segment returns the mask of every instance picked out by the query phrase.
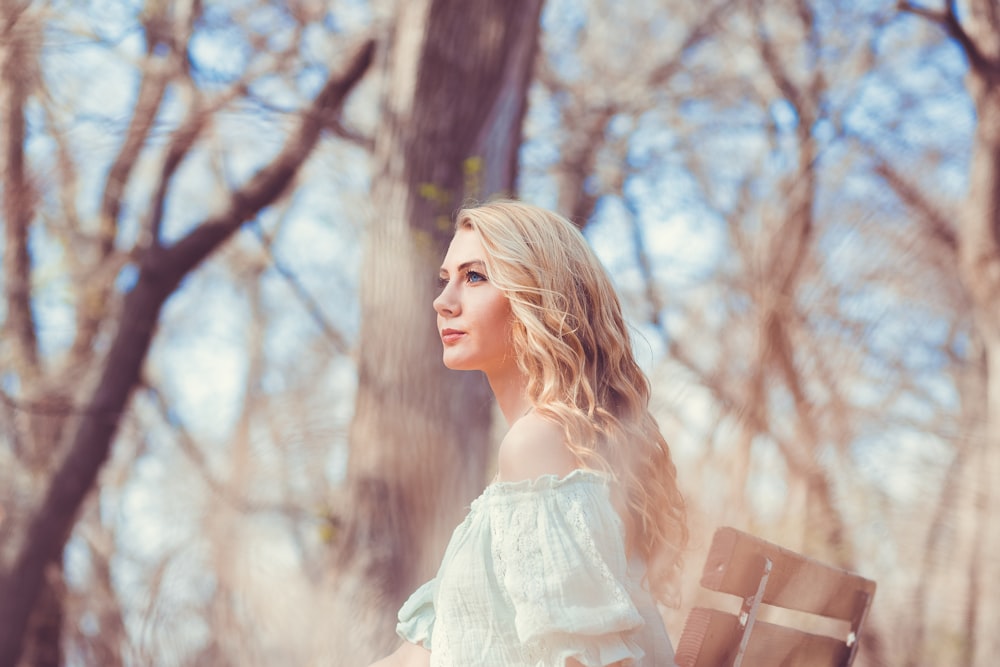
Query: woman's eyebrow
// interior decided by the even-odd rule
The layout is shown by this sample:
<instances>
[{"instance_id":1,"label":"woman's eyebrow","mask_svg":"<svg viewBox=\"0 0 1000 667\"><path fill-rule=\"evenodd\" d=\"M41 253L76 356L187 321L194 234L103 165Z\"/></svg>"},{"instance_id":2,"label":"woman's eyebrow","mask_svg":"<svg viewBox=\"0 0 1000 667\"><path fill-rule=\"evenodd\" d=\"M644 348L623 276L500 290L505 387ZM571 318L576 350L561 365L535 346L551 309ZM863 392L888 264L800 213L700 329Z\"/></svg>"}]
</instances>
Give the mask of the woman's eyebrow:
<instances>
[{"instance_id":1,"label":"woman's eyebrow","mask_svg":"<svg viewBox=\"0 0 1000 667\"><path fill-rule=\"evenodd\" d=\"M457 267L457 272L461 273L466 270L474 267L481 268L485 265L482 260L476 259L464 262ZM439 274L444 275L449 274L446 268L442 266L439 271Z\"/></svg>"}]
</instances>

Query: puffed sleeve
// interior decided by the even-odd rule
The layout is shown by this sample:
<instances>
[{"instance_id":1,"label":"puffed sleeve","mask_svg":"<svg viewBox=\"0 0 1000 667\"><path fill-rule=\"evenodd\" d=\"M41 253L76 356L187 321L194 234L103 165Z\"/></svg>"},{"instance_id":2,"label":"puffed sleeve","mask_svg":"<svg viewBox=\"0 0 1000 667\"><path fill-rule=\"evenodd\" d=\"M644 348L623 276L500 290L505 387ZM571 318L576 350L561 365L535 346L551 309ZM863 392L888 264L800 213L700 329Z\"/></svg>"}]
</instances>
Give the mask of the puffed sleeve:
<instances>
[{"instance_id":1,"label":"puffed sleeve","mask_svg":"<svg viewBox=\"0 0 1000 667\"><path fill-rule=\"evenodd\" d=\"M435 620L434 597L437 585L437 579L435 578L420 586L407 600L399 610L396 631L401 638L409 642L420 645L431 651L431 639Z\"/></svg>"},{"instance_id":2,"label":"puffed sleeve","mask_svg":"<svg viewBox=\"0 0 1000 667\"><path fill-rule=\"evenodd\" d=\"M644 652L631 636L644 622L627 589L627 566L622 525L610 501L606 483L594 476L572 475L560 480L551 475L513 488L491 505L493 555L504 592L513 607L516 635L536 665L563 665L571 656L587 667L602 667L622 660L626 666L643 658Z\"/></svg>"}]
</instances>

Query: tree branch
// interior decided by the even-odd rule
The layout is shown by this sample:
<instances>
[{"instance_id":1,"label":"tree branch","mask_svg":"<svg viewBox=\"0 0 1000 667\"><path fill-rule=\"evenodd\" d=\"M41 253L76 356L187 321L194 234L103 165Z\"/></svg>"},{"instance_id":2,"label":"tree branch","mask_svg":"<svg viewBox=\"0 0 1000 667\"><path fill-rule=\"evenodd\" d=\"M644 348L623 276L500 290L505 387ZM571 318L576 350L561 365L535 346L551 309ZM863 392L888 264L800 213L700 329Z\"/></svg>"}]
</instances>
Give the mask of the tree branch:
<instances>
[{"instance_id":1,"label":"tree branch","mask_svg":"<svg viewBox=\"0 0 1000 667\"><path fill-rule=\"evenodd\" d=\"M108 171L101 197L95 266L105 263L113 252L126 187L153 126L162 103L170 77L166 57L153 54L160 41L157 30L150 29L154 19L146 17L146 58L132 117L123 142ZM92 343L109 305L109 281L92 281L81 286L76 302L76 333L70 356L71 365L83 365L93 353Z\"/></svg>"},{"instance_id":2,"label":"tree branch","mask_svg":"<svg viewBox=\"0 0 1000 667\"><path fill-rule=\"evenodd\" d=\"M108 456L122 414L134 387L139 382L142 366L149 349L162 305L189 272L243 224L283 193L317 143L327 114L338 111L353 86L359 81L373 59L374 43L368 40L342 76L332 76L279 156L232 196L228 209L221 215L204 223L170 249L151 247L142 255L138 280L125 297L118 330L106 357L106 362L91 399L89 413L79 418L66 455L56 466L40 507L28 520L22 543L14 545L17 555L12 567L0 573L0 665L15 665L21 653L29 616L38 601L46 566L60 556L79 509Z\"/></svg>"},{"instance_id":3,"label":"tree branch","mask_svg":"<svg viewBox=\"0 0 1000 667\"><path fill-rule=\"evenodd\" d=\"M996 71L1000 66L1000 62L993 62L983 54L970 35L961 24L957 15L956 0L948 0L946 9L937 11L915 4L909 0L899 0L897 6L899 11L919 16L939 25L959 44L968 59L970 67L977 72L992 79L997 77Z\"/></svg>"},{"instance_id":4,"label":"tree branch","mask_svg":"<svg viewBox=\"0 0 1000 667\"><path fill-rule=\"evenodd\" d=\"M690 50L718 30L718 21L724 14L732 9L732 3L727 0L722 0L706 11L699 21L689 30L684 40L669 58L655 67L647 78L647 86L651 89L663 88L667 85L674 75L681 71L684 64L684 59Z\"/></svg>"},{"instance_id":5,"label":"tree branch","mask_svg":"<svg viewBox=\"0 0 1000 667\"><path fill-rule=\"evenodd\" d=\"M62 124L54 107L55 103L47 90L40 95L41 106L49 136L53 139L55 146L57 185L57 195L60 207L56 214L57 222L69 230L69 238L75 240L82 237L82 230L76 204L79 188L79 180L67 136L66 128ZM74 275L78 275L81 263L76 253L67 253L67 259Z\"/></svg>"},{"instance_id":6,"label":"tree branch","mask_svg":"<svg viewBox=\"0 0 1000 667\"><path fill-rule=\"evenodd\" d=\"M347 355L350 351L350 347L344 336L328 319L324 314L319 304L293 272L284 265L275 255L273 245L273 239L263 230L259 224L254 224L249 226L254 232L269 260L272 266L287 283L307 311L309 315L332 343L338 354Z\"/></svg>"},{"instance_id":7,"label":"tree branch","mask_svg":"<svg viewBox=\"0 0 1000 667\"><path fill-rule=\"evenodd\" d=\"M323 129L337 117L347 95L361 79L374 59L375 41L369 40L358 51L342 76L331 78L303 116L301 123L274 161L259 171L244 186L233 192L224 211L197 227L162 254L155 253L151 256L163 258L162 265L179 279L199 263L246 221L252 219L266 206L281 196L290 184L302 163L303 157L312 151Z\"/></svg>"},{"instance_id":8,"label":"tree branch","mask_svg":"<svg viewBox=\"0 0 1000 667\"><path fill-rule=\"evenodd\" d=\"M792 81L780 59L775 52L770 35L767 32L763 18L756 12L757 29L755 35L758 48L769 74L783 97L794 107L799 117L799 125L808 124L806 120L801 117L804 110L804 97L796 84Z\"/></svg>"},{"instance_id":9,"label":"tree branch","mask_svg":"<svg viewBox=\"0 0 1000 667\"><path fill-rule=\"evenodd\" d=\"M325 129L341 139L358 146L370 152L374 150L374 138L363 134L356 129L345 126L342 118L338 116L328 119ZM282 105L277 105L249 92L246 98L251 101L259 108L271 113L290 114L295 112Z\"/></svg>"},{"instance_id":10,"label":"tree branch","mask_svg":"<svg viewBox=\"0 0 1000 667\"><path fill-rule=\"evenodd\" d=\"M138 161L139 155L152 128L163 99L169 78L163 58L151 54L147 56L145 70L141 80L133 116L125 135L125 139L109 170L101 198L99 246L101 260L112 251L117 231L117 225L127 182ZM151 53L156 44L150 43L147 47Z\"/></svg>"},{"instance_id":11,"label":"tree branch","mask_svg":"<svg viewBox=\"0 0 1000 667\"><path fill-rule=\"evenodd\" d=\"M920 188L911 183L900 173L885 161L876 156L875 173L884 179L905 205L917 213L917 220L929 238L940 244L952 258L957 258L958 244L957 237L948 217L937 208L923 193Z\"/></svg>"},{"instance_id":12,"label":"tree branch","mask_svg":"<svg viewBox=\"0 0 1000 667\"><path fill-rule=\"evenodd\" d=\"M35 384L39 371L39 359L35 321L31 307L32 269L28 245L29 227L34 216L35 198L25 158L24 145L27 135L25 108L34 83L34 63L31 52L31 41L36 37L36 27L32 25L26 4L3 2L0 12L4 15L0 27L0 72L3 84L0 88L0 107L2 115L2 177L3 215L5 232L3 256L4 289L6 301L6 314L3 330L12 347L12 359L23 384L29 387Z\"/></svg>"},{"instance_id":13,"label":"tree branch","mask_svg":"<svg viewBox=\"0 0 1000 667\"><path fill-rule=\"evenodd\" d=\"M250 500L233 489L231 484L219 479L212 470L209 462L184 423L172 415L167 404L158 388L146 381L141 381L145 396L149 399L159 416L177 436L176 441L182 452L197 470L206 485L214 495L226 502L233 509L244 514L257 514L270 513L283 515L292 520L300 520L314 518L313 514L294 504L270 503Z\"/></svg>"},{"instance_id":14,"label":"tree branch","mask_svg":"<svg viewBox=\"0 0 1000 667\"><path fill-rule=\"evenodd\" d=\"M161 231L166 199L173 176L214 114L240 95L248 91L252 75L248 72L221 94L207 104L188 78L187 82L194 95L192 107L183 123L173 134L164 159L150 211L145 241L149 245L159 246L162 242Z\"/></svg>"}]
</instances>

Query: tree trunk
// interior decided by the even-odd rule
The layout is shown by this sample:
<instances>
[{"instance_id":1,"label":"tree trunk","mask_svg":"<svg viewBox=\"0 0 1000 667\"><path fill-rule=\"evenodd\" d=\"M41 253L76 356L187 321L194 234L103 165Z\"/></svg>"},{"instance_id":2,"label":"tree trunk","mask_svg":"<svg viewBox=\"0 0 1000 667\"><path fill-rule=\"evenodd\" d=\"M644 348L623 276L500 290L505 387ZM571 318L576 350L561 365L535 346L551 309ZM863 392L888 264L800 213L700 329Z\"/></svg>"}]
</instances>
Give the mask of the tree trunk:
<instances>
[{"instance_id":1,"label":"tree trunk","mask_svg":"<svg viewBox=\"0 0 1000 667\"><path fill-rule=\"evenodd\" d=\"M968 67L965 83L976 113L976 126L972 143L972 155L968 174L969 188L957 221L958 275L969 298L974 328L972 350L982 346L982 362L973 354L970 363L984 365L984 395L963 395L963 403L982 404L985 413L979 423L968 425L966 460L959 463L963 494L955 506L960 537L967 536L971 539L958 541L960 563L950 559L950 568L965 572L967 594L961 621L965 635L960 651L962 664L991 665L1000 653L1000 635L995 631L1000 625L1000 541L1000 494L995 481L1000 478L1000 15L995 0L967 0L960 17L957 2L949 0L941 11L903 0L899 8L938 23L964 52Z\"/></svg>"},{"instance_id":2,"label":"tree trunk","mask_svg":"<svg viewBox=\"0 0 1000 667\"><path fill-rule=\"evenodd\" d=\"M44 574L44 579L40 593L30 617L25 639L25 648L19 664L22 667L59 667L63 664L62 637L64 617L64 590L61 563L51 563Z\"/></svg>"},{"instance_id":3,"label":"tree trunk","mask_svg":"<svg viewBox=\"0 0 1000 667\"><path fill-rule=\"evenodd\" d=\"M513 192L521 128L537 39L541 0L415 0L401 4L384 59L385 75L380 124L376 131L372 215L361 272L361 322L357 400L351 431L344 532L338 557L340 596L370 610L369 637L358 637L355 627L348 638L363 654L386 649L394 636L388 623L401 602L431 572L462 509L484 486L490 443L491 396L482 374L447 371L441 363L441 346L432 309L437 271L451 237L453 212L468 200Z\"/></svg>"},{"instance_id":4,"label":"tree trunk","mask_svg":"<svg viewBox=\"0 0 1000 667\"><path fill-rule=\"evenodd\" d=\"M993 664L1000 653L1000 561L997 555L1000 551L1000 491L996 485L1000 475L1000 15L993 0L971 0L968 9L968 25L964 31L955 22L950 27L966 54L970 66L966 83L976 110L977 121L969 173L969 190L960 215L958 235L961 277L972 302L975 325L984 347L986 359L986 424L980 452L972 458L978 461L979 482L973 510L978 524L978 546L969 574L970 590L976 591L968 611L969 630L975 665Z\"/></svg>"},{"instance_id":5,"label":"tree trunk","mask_svg":"<svg viewBox=\"0 0 1000 667\"><path fill-rule=\"evenodd\" d=\"M979 547L969 574L971 590L977 593L969 612L970 631L975 649L975 665L990 665L1000 653L1000 635L995 631L1000 625L1000 526L996 519L1000 514L1000 494L996 482L1000 477L1000 58L995 57L991 67L971 70L968 83L977 111L977 128L969 177L970 187L960 218L959 239L961 276L973 303L975 324L985 350L987 379L986 394L987 407L985 436L980 442L981 451L973 459L979 461L980 480L974 506L979 526Z\"/></svg>"}]
</instances>

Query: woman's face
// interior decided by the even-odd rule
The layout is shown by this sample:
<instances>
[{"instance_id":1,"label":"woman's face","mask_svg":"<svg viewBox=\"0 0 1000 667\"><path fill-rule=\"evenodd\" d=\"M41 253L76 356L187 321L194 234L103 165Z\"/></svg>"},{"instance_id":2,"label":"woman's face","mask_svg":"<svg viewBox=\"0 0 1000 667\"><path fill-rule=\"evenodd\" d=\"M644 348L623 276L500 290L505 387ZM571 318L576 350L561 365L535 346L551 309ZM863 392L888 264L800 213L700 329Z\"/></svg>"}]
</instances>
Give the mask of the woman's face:
<instances>
[{"instance_id":1,"label":"woman's face","mask_svg":"<svg viewBox=\"0 0 1000 667\"><path fill-rule=\"evenodd\" d=\"M500 376L517 367L511 344L511 330L512 312L508 298L487 279L484 261L485 253L478 237L472 229L461 228L456 232L440 270L440 279L442 290L433 303L437 316L437 325L443 344L443 363L449 368L456 370L480 370L491 376Z\"/></svg>"}]
</instances>

